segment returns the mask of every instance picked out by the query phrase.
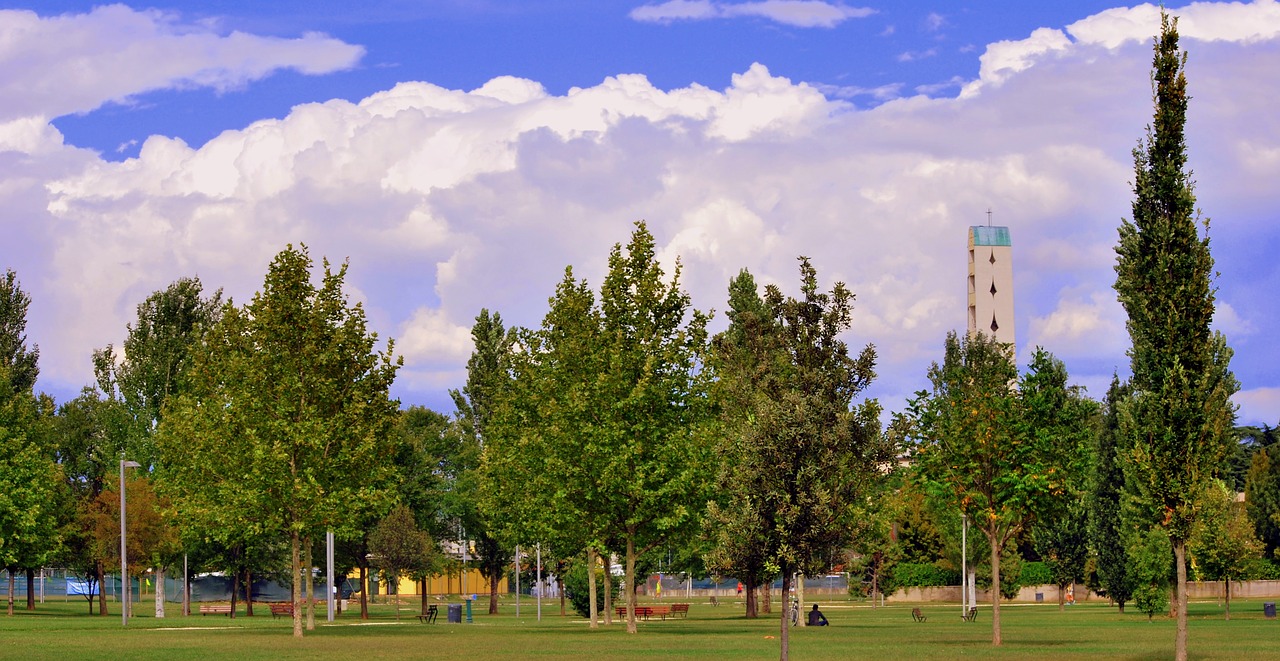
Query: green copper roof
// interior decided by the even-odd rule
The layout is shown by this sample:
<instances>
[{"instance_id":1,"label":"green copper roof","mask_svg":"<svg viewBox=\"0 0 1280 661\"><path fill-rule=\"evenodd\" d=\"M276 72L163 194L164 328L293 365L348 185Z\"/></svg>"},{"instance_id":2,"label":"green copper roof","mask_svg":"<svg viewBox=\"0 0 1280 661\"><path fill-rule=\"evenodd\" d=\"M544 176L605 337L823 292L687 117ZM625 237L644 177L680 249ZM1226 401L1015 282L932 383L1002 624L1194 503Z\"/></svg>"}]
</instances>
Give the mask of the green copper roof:
<instances>
[{"instance_id":1,"label":"green copper roof","mask_svg":"<svg viewBox=\"0 0 1280 661\"><path fill-rule=\"evenodd\" d=\"M973 242L975 246L1011 246L1009 228L1005 226L971 226L971 230L973 238Z\"/></svg>"}]
</instances>

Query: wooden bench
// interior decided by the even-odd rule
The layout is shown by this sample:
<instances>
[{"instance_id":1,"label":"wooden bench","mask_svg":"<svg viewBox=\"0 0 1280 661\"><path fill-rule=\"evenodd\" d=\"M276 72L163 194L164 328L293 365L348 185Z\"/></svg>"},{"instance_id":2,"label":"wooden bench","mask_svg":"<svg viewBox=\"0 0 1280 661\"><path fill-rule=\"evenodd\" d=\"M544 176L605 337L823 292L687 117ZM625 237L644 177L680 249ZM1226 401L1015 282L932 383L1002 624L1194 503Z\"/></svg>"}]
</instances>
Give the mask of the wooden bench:
<instances>
[{"instance_id":1,"label":"wooden bench","mask_svg":"<svg viewBox=\"0 0 1280 661\"><path fill-rule=\"evenodd\" d=\"M715 607L720 605L717 597L713 595L709 597L709 602L711 606Z\"/></svg>"},{"instance_id":2,"label":"wooden bench","mask_svg":"<svg viewBox=\"0 0 1280 661\"><path fill-rule=\"evenodd\" d=\"M417 615L417 618L423 623L435 623L438 613L438 605L433 604L429 605L426 613Z\"/></svg>"},{"instance_id":3,"label":"wooden bench","mask_svg":"<svg viewBox=\"0 0 1280 661\"><path fill-rule=\"evenodd\" d=\"M976 621L977 611L978 611L977 607L971 607L967 614L962 615L962 620L968 622L972 622Z\"/></svg>"},{"instance_id":4,"label":"wooden bench","mask_svg":"<svg viewBox=\"0 0 1280 661\"><path fill-rule=\"evenodd\" d=\"M921 609L917 607L912 609L912 615L913 621L920 623L920 622L924 622L927 620L927 616L922 613Z\"/></svg>"},{"instance_id":5,"label":"wooden bench","mask_svg":"<svg viewBox=\"0 0 1280 661\"><path fill-rule=\"evenodd\" d=\"M651 606L635 606L635 617L646 620L652 617L658 617L664 620L668 615L672 615L671 606L667 605L655 605ZM622 618L626 617L627 611L626 606L618 606L616 610L618 617Z\"/></svg>"},{"instance_id":6,"label":"wooden bench","mask_svg":"<svg viewBox=\"0 0 1280 661\"><path fill-rule=\"evenodd\" d=\"M202 616L211 614L220 615L226 615L229 617L232 613L232 608L230 604L224 605L203 604L199 606L199 611Z\"/></svg>"},{"instance_id":7,"label":"wooden bench","mask_svg":"<svg viewBox=\"0 0 1280 661\"><path fill-rule=\"evenodd\" d=\"M687 618L690 604L686 603L677 603L671 605L671 612L672 616L679 616L683 618Z\"/></svg>"},{"instance_id":8,"label":"wooden bench","mask_svg":"<svg viewBox=\"0 0 1280 661\"><path fill-rule=\"evenodd\" d=\"M272 615L274 619L283 616L293 617L293 602L274 602L268 604Z\"/></svg>"}]
</instances>

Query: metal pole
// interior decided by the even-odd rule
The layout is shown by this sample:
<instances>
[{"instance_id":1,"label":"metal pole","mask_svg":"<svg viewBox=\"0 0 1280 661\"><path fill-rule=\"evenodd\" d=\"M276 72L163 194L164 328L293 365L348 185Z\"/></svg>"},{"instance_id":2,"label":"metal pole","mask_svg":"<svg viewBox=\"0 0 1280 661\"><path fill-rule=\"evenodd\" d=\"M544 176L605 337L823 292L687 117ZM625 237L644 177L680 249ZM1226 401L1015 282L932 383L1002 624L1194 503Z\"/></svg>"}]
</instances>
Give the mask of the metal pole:
<instances>
[{"instance_id":1,"label":"metal pole","mask_svg":"<svg viewBox=\"0 0 1280 661\"><path fill-rule=\"evenodd\" d=\"M326 582L326 586L328 594L327 605L327 621L333 622L335 618L335 613L334 592L335 588L334 575L334 534L331 530L326 532L326 561L327 565Z\"/></svg>"},{"instance_id":2,"label":"metal pole","mask_svg":"<svg viewBox=\"0 0 1280 661\"><path fill-rule=\"evenodd\" d=\"M516 584L515 603L516 617L519 618L520 612L520 548L517 544L515 554L515 578Z\"/></svg>"},{"instance_id":3,"label":"metal pole","mask_svg":"<svg viewBox=\"0 0 1280 661\"><path fill-rule=\"evenodd\" d=\"M968 587L967 556L967 515L962 513L962 612L962 618L967 615L968 603L969 596Z\"/></svg>"},{"instance_id":4,"label":"metal pole","mask_svg":"<svg viewBox=\"0 0 1280 661\"><path fill-rule=\"evenodd\" d=\"M183 567L183 616L190 616L190 588L189 577L188 554L184 552Z\"/></svg>"},{"instance_id":5,"label":"metal pole","mask_svg":"<svg viewBox=\"0 0 1280 661\"><path fill-rule=\"evenodd\" d=\"M122 583L127 580L127 559L126 536L126 497L124 483L125 460L121 457L119 469L120 511L120 547ZM122 626L127 626L128 618L128 600L127 595L122 601L121 613L122 617Z\"/></svg>"},{"instance_id":6,"label":"metal pole","mask_svg":"<svg viewBox=\"0 0 1280 661\"><path fill-rule=\"evenodd\" d=\"M537 580L536 585L538 594L537 595L537 621L541 621L542 582L541 569L540 542L536 546L537 552Z\"/></svg>"}]
</instances>

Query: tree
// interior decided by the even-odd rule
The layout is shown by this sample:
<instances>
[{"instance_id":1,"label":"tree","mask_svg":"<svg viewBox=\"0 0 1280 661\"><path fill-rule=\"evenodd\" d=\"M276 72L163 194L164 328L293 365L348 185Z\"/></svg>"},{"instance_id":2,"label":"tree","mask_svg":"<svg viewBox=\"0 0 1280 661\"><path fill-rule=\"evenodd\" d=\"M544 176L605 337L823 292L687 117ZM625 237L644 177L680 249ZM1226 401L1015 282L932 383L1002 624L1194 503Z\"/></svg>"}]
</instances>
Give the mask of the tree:
<instances>
[{"instance_id":1,"label":"tree","mask_svg":"<svg viewBox=\"0 0 1280 661\"><path fill-rule=\"evenodd\" d=\"M738 456L748 451L739 432L754 416L752 379L767 361L768 334L772 322L752 275L744 268L729 284L729 327L713 339L709 364L718 376L711 389L711 398L722 419L716 455L719 459L715 488L704 523L705 534L710 542L707 564L718 573L735 577L744 584L746 618L757 618L757 588L776 579L778 569L771 561L768 544L769 517L755 497L760 492L762 475L742 471Z\"/></svg>"},{"instance_id":2,"label":"tree","mask_svg":"<svg viewBox=\"0 0 1280 661\"><path fill-rule=\"evenodd\" d=\"M717 348L729 369L717 375L734 400L733 416L722 419L725 437L732 439L717 450L737 476L730 483L729 505L719 510L720 520L729 526L740 513L745 517L740 526L758 527L766 561L782 576L782 595L788 595L794 573L802 575L826 571L851 540L859 523L854 516L894 454L879 427L880 407L876 401L852 402L874 379L875 351L870 344L854 357L838 335L850 327L853 295L839 282L827 294L819 291L816 271L806 257L800 257L801 298L786 297L777 286L768 286L763 301L764 313L741 314L748 355L734 359L733 352L742 350L723 341ZM789 656L789 621L785 607L780 614L782 660Z\"/></svg>"},{"instance_id":3,"label":"tree","mask_svg":"<svg viewBox=\"0 0 1280 661\"><path fill-rule=\"evenodd\" d=\"M1280 444L1274 444L1253 453L1245 482L1246 502L1246 511L1255 528L1257 536L1264 543L1264 556L1274 559L1278 557L1277 551L1280 547Z\"/></svg>"},{"instance_id":4,"label":"tree","mask_svg":"<svg viewBox=\"0 0 1280 661\"><path fill-rule=\"evenodd\" d=\"M399 364L389 340L384 352L374 351L378 336L367 331L363 307L349 304L342 290L347 266L333 271L326 259L320 286L311 283L312 262L305 249L288 247L274 258L261 291L242 309L229 303L191 362L189 388L174 398L159 429L160 475L181 519L224 542L240 534L288 536L294 607L293 635L302 636L302 551L325 529L344 539L358 535L353 510L383 508L395 499L392 430L398 406L387 394Z\"/></svg>"},{"instance_id":5,"label":"tree","mask_svg":"<svg viewBox=\"0 0 1280 661\"><path fill-rule=\"evenodd\" d=\"M1169 606L1168 588L1169 584L1171 549L1168 533L1165 529L1157 527L1137 534L1134 539L1135 545L1130 551L1130 555L1133 559L1134 600L1140 611L1148 615L1150 621L1155 613L1166 611Z\"/></svg>"},{"instance_id":6,"label":"tree","mask_svg":"<svg viewBox=\"0 0 1280 661\"><path fill-rule=\"evenodd\" d=\"M438 554L430 535L418 528L412 512L406 506L398 505L386 516L369 536L369 549L375 564L390 588L397 585L401 576L408 575L418 579L431 573L435 567ZM399 608L397 604L396 615L399 620Z\"/></svg>"},{"instance_id":7,"label":"tree","mask_svg":"<svg viewBox=\"0 0 1280 661\"><path fill-rule=\"evenodd\" d=\"M1086 397L1081 387L1068 385L1068 373L1064 363L1042 348L1036 347L1019 389L1020 419L1026 434L1034 444L1047 449L1048 471L1062 473L1056 479L1062 486L1062 495L1046 501L1036 513L1036 522L1031 535L1036 552L1047 563L1055 585L1059 588L1059 610L1064 611L1066 587L1083 578L1088 554L1086 495L1092 464L1092 440L1098 413L1098 405Z\"/></svg>"},{"instance_id":8,"label":"tree","mask_svg":"<svg viewBox=\"0 0 1280 661\"><path fill-rule=\"evenodd\" d=\"M1023 419L1023 406L1014 387L1017 374L1010 347L981 332L961 339L953 332L946 337L943 364L934 363L928 373L933 391L922 391L908 404L918 435L918 472L927 490L967 516L984 535L990 549L991 584L1000 585L1001 558L1007 543L1032 522L1048 498L1065 493L1064 473L1056 440L1052 435L1039 433ZM992 643L1001 645L1000 597L997 591L992 591ZM1032 387L1037 371L1024 380L1024 388Z\"/></svg>"},{"instance_id":9,"label":"tree","mask_svg":"<svg viewBox=\"0 0 1280 661\"><path fill-rule=\"evenodd\" d=\"M451 390L463 439L471 449L460 483L467 496L465 509L461 514L462 524L469 538L476 542L477 558L481 573L489 582L489 614L498 614L498 586L512 557L511 549L503 544L490 532L491 526L477 504L479 449L483 444L496 407L503 394L510 386L511 376L510 357L516 334L505 331L500 315L482 308L472 329L474 349L467 365L468 378L463 390Z\"/></svg>"},{"instance_id":10,"label":"tree","mask_svg":"<svg viewBox=\"0 0 1280 661\"><path fill-rule=\"evenodd\" d=\"M27 313L31 300L28 294L23 291L14 271L10 269L0 279L0 364L6 368L9 387L14 392L29 392L33 389L39 373L38 363L39 355L39 346L28 348L26 334Z\"/></svg>"},{"instance_id":11,"label":"tree","mask_svg":"<svg viewBox=\"0 0 1280 661\"><path fill-rule=\"evenodd\" d=\"M1200 236L1191 176L1188 170L1184 132L1187 107L1186 55L1178 46L1177 20L1162 12L1160 36L1155 40L1152 77L1155 109L1153 124L1148 126L1146 138L1133 152L1135 165L1133 217L1119 228L1115 289L1128 317L1133 394L1121 419L1124 432L1130 436L1139 489L1151 509L1152 523L1167 529L1175 558L1177 627L1174 654L1178 661L1187 659L1186 545L1196 518L1196 501L1206 478L1222 464L1235 410L1229 398L1239 387L1228 368L1231 352L1222 336L1209 330L1214 311L1213 264L1208 238Z\"/></svg>"},{"instance_id":12,"label":"tree","mask_svg":"<svg viewBox=\"0 0 1280 661\"><path fill-rule=\"evenodd\" d=\"M1236 501L1235 493L1219 480L1211 480L1205 487L1202 494L1201 513L1188 544L1188 548L1203 576L1211 580L1223 580L1226 606L1225 619L1230 620L1231 581L1242 579L1250 566L1252 560L1261 556L1263 546L1254 534L1254 530L1242 503Z\"/></svg>"},{"instance_id":13,"label":"tree","mask_svg":"<svg viewBox=\"0 0 1280 661\"><path fill-rule=\"evenodd\" d=\"M8 570L10 575L8 614L13 615L13 575L15 570L42 565L59 542L55 524L55 508L57 504L56 469L41 441L42 401L34 395L33 389L38 373L38 347L28 349L25 336L26 316L30 301L12 270L7 270L0 280L0 564Z\"/></svg>"},{"instance_id":14,"label":"tree","mask_svg":"<svg viewBox=\"0 0 1280 661\"><path fill-rule=\"evenodd\" d=\"M1117 604L1121 614L1133 594L1134 579L1131 573L1133 562L1130 557L1126 530L1122 517L1122 503L1125 493L1125 459L1128 455L1128 447L1120 430L1119 409L1130 393L1127 384L1122 384L1114 375L1104 402L1101 421L1096 437L1095 460L1088 501L1090 543L1097 557L1097 572L1102 588L1108 597Z\"/></svg>"}]
</instances>

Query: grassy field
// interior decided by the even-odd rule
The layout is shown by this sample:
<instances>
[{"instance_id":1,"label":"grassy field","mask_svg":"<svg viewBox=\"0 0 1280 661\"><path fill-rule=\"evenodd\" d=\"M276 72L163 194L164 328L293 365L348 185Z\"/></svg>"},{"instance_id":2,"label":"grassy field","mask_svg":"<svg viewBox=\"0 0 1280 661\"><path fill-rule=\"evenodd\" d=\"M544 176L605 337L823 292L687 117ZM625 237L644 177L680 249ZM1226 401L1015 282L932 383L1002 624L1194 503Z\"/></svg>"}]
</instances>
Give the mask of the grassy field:
<instances>
[{"instance_id":1,"label":"grassy field","mask_svg":"<svg viewBox=\"0 0 1280 661\"><path fill-rule=\"evenodd\" d=\"M65 659L79 661L98 659L317 659L496 659L777 659L778 619L743 620L741 606L729 604L716 608L696 599L687 620L641 622L639 635L630 636L620 624L590 632L582 618L558 616L558 604L544 602L542 622L537 621L533 604L525 599L517 620L513 602L504 600L499 616L476 614L474 624L444 624L419 624L410 605L403 606L398 623L390 605L376 605L367 624L348 612L328 627L320 608L317 628L300 641L291 637L289 620L272 618L264 606L256 617L207 616L152 618L146 601L138 606L127 630L121 626L118 608L108 617L88 617L84 602L49 602L33 613L17 610L15 617L0 617L0 659ZM1059 614L1056 605L1014 605L1002 607L1004 646L992 648L989 607L980 610L978 623L960 622L958 605L920 604L929 619L920 625L911 621L909 604L873 609L860 602L822 603L832 627L792 630L792 655L796 660L895 659L1171 659L1175 623L1163 617L1150 621L1135 612L1123 615L1102 604L1079 605ZM1193 603L1189 612L1191 659L1280 659L1280 620L1264 620L1260 600L1234 602L1232 621L1223 621L1221 607L1213 601Z\"/></svg>"}]
</instances>

